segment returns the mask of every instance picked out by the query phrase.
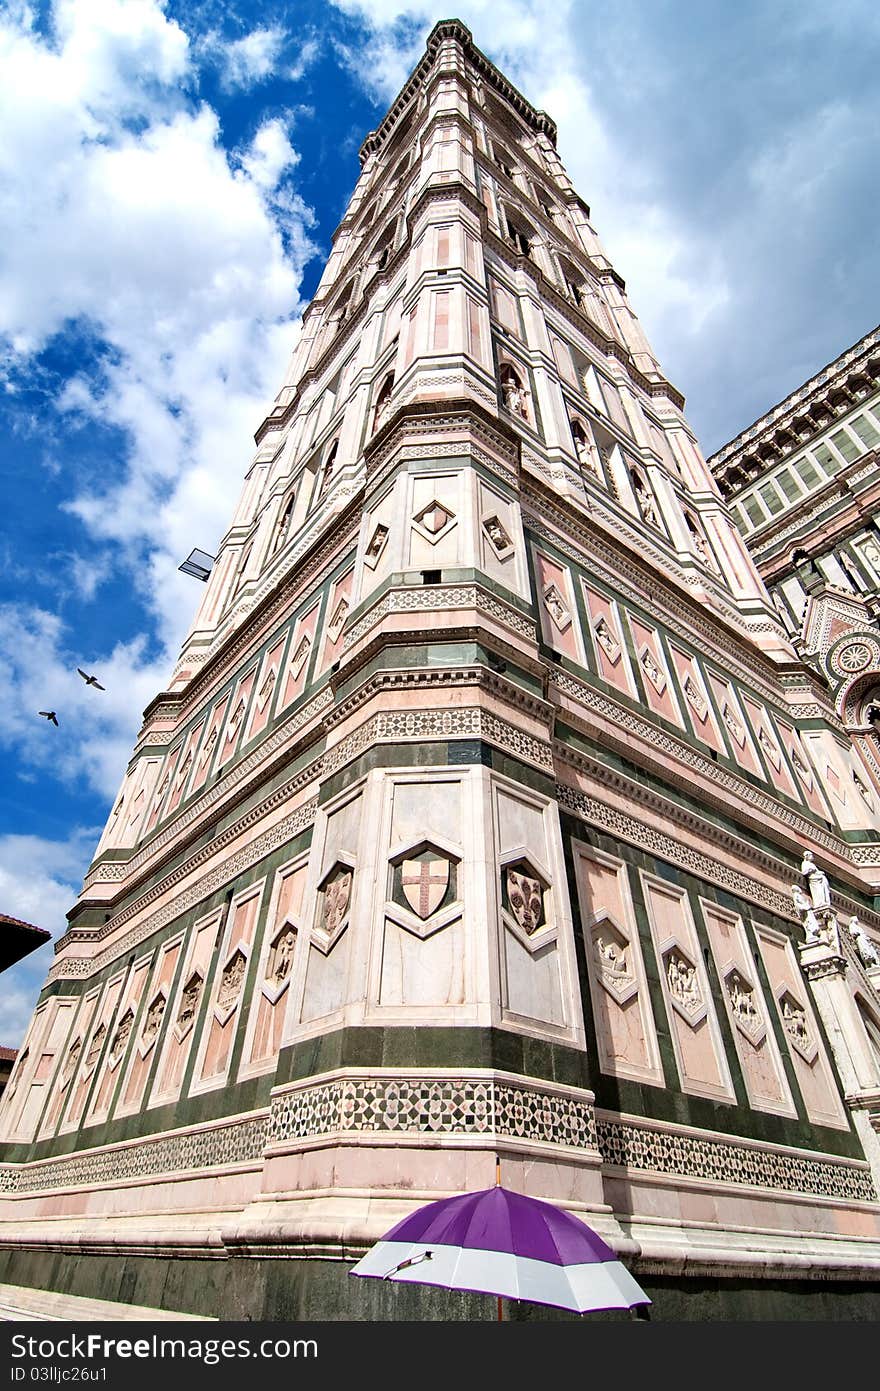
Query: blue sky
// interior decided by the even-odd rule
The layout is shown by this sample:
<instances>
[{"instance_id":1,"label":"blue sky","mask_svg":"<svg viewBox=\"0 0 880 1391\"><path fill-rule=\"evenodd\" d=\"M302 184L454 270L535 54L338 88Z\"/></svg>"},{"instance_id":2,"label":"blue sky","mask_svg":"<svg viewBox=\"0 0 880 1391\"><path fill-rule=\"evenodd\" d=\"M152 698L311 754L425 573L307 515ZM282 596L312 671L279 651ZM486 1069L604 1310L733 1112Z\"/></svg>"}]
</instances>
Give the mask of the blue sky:
<instances>
[{"instance_id":1,"label":"blue sky","mask_svg":"<svg viewBox=\"0 0 880 1391\"><path fill-rule=\"evenodd\" d=\"M140 0L0 0L0 471L4 503L0 550L0 754L0 910L60 933L126 765L144 706L163 686L201 592L175 568L193 545L215 549L253 451L252 434L281 381L302 306L313 291L358 171L357 150L418 57L427 31L446 12L399 0L314 0L228 4ZM455 7L478 43L559 126L559 147L668 375L687 395L689 416L709 453L876 323L879 251L874 222L880 122L880 11L867 0L759 0L470 0ZM0 978L0 1043L17 1046L51 957L48 947ZM98 672L107 692L86 689L75 666ZM57 709L58 730L36 716Z\"/></svg>"}]
</instances>

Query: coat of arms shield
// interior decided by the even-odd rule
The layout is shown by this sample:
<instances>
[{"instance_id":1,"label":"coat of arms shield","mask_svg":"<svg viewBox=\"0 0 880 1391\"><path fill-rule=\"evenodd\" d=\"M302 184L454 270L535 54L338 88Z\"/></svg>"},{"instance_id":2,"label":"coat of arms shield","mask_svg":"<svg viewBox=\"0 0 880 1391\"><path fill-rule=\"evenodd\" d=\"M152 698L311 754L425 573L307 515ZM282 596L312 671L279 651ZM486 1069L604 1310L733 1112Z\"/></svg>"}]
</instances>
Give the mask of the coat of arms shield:
<instances>
[{"instance_id":1,"label":"coat of arms shield","mask_svg":"<svg viewBox=\"0 0 880 1391\"><path fill-rule=\"evenodd\" d=\"M420 919L425 920L435 912L442 902L447 890L449 881L449 864L447 860L404 860L401 865L401 887L407 903Z\"/></svg>"}]
</instances>

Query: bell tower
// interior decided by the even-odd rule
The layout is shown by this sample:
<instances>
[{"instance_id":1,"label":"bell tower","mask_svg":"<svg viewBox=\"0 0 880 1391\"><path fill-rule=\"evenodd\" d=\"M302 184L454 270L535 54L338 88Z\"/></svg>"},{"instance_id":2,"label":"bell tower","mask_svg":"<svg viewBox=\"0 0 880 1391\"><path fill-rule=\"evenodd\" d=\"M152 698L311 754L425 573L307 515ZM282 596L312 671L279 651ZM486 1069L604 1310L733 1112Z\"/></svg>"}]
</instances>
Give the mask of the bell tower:
<instances>
[{"instance_id":1,"label":"bell tower","mask_svg":"<svg viewBox=\"0 0 880 1391\"><path fill-rule=\"evenodd\" d=\"M257 452L168 688L153 700L0 1112L6 1196L0 1204L0 1268L36 1282L50 1249L68 1287L134 1270L137 1302L147 1303L158 1263L211 1262L211 1289L222 1313L301 1317L315 1261L326 1267L332 1317L383 1294L347 1288L344 1265L421 1201L491 1184L500 1153L507 1184L585 1214L649 1285L687 1265L718 1280L773 1290L781 1302L798 1271L869 1282L880 1267L879 1165L869 1099L856 1126L840 1085L835 1019L856 1032L880 1001L844 927L835 938L835 985L817 1004L800 959L804 933L790 891L808 847L834 882L828 902L878 939L868 866L880 864L879 827L862 801L834 802L824 768L846 784L852 773L825 697L796 657L683 413L558 155L553 120L530 105L453 20L436 25L418 67L361 151L362 170L273 408L256 433ZM192 1275L162 1290L169 1307L208 1308ZM865 1080L872 1065L868 1032L857 1050ZM284 1298L272 1281L286 1258Z\"/></svg>"}]
</instances>

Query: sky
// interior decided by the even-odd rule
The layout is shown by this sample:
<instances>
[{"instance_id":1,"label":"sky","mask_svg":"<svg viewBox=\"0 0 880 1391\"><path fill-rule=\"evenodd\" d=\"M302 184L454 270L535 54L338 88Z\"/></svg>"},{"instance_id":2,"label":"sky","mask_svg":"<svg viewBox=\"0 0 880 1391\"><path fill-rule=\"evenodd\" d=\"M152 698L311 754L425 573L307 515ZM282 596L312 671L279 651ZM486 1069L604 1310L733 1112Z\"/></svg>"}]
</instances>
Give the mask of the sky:
<instances>
[{"instance_id":1,"label":"sky","mask_svg":"<svg viewBox=\"0 0 880 1391\"><path fill-rule=\"evenodd\" d=\"M212 552L226 527L254 449L253 434L282 381L302 309L314 290L358 173L357 151L417 61L432 25L449 14L414 0L311 0L216 3L212 0L0 0L0 910L61 934L126 766L145 706L165 684L202 591L176 568L194 545ZM453 8L483 50L559 128L559 149L666 373L687 398L688 416L709 454L877 323L880 250L875 224L880 108L880 8L869 0L464 0ZM0 1045L18 1046L52 957L51 944L0 977ZM76 666L97 673L105 691L84 686ZM58 728L37 715L55 709Z\"/></svg>"}]
</instances>

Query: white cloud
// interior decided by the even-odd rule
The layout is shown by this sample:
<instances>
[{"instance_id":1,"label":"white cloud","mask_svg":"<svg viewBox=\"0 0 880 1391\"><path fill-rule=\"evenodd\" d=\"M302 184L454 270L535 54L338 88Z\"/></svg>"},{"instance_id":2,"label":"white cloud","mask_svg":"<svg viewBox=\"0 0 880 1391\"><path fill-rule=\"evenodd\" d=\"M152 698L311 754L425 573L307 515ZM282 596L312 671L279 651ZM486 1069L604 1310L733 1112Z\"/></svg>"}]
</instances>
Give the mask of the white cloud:
<instances>
[{"instance_id":1,"label":"white cloud","mask_svg":"<svg viewBox=\"0 0 880 1391\"><path fill-rule=\"evenodd\" d=\"M285 31L277 25L255 29L237 40L229 40L218 31L211 31L199 40L200 53L220 69L221 83L226 90L247 89L275 74L286 39Z\"/></svg>"},{"instance_id":2,"label":"white cloud","mask_svg":"<svg viewBox=\"0 0 880 1391\"><path fill-rule=\"evenodd\" d=\"M106 654L77 651L73 634L57 615L34 607L10 604L0 607L0 649L4 666L4 700L0 708L0 741L14 748L31 766L46 771L83 790L91 789L108 800L115 795L128 761L144 708L166 681L168 663L164 656L151 661L146 654L146 640L142 635L127 643L117 643ZM100 692L86 686L75 668L95 673L106 691ZM40 709L57 712L58 728L39 716Z\"/></svg>"},{"instance_id":3,"label":"white cloud","mask_svg":"<svg viewBox=\"0 0 880 1391\"><path fill-rule=\"evenodd\" d=\"M126 566L142 603L153 615L153 630L87 655L77 653L74 637L54 615L18 605L6 610L0 623L0 658L12 673L10 699L0 714L0 737L45 770L83 779L107 796L116 791L145 704L162 687L199 596L176 566L195 544L214 550L253 451L253 431L277 389L296 327L301 269L313 250L307 233L313 217L289 183L299 157L290 140L290 118L275 117L261 125L248 148L232 155L223 148L216 112L185 99L192 53L186 36L155 0L56 0L52 41L33 30L27 11L7 11L0 19L0 342L13 388L19 371L29 379L35 354L56 336L87 332L99 360L68 380L56 404L67 417L120 430L122 448L92 480L74 486L59 450L59 492L94 542L93 558L72 561L73 589L89 599L105 576ZM266 29L252 45L238 49L241 72L257 73L281 43L281 31ZM108 695L100 707L90 702L72 668L85 656L107 676ZM58 706L60 732L35 719L36 709Z\"/></svg>"},{"instance_id":4,"label":"white cloud","mask_svg":"<svg viewBox=\"0 0 880 1391\"><path fill-rule=\"evenodd\" d=\"M56 938L66 930L66 912L74 903L100 833L97 828L75 828L66 840L54 841L35 836L17 835L0 835L0 910L48 931ZM0 1044L9 1047L19 1047L53 956L53 944L47 943L0 976Z\"/></svg>"},{"instance_id":5,"label":"white cloud","mask_svg":"<svg viewBox=\"0 0 880 1391\"><path fill-rule=\"evenodd\" d=\"M316 38L310 38L301 44L298 57L286 75L289 80L295 82L301 80L320 52L320 44Z\"/></svg>"}]
</instances>

